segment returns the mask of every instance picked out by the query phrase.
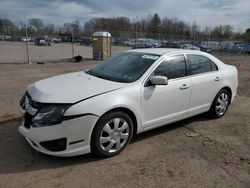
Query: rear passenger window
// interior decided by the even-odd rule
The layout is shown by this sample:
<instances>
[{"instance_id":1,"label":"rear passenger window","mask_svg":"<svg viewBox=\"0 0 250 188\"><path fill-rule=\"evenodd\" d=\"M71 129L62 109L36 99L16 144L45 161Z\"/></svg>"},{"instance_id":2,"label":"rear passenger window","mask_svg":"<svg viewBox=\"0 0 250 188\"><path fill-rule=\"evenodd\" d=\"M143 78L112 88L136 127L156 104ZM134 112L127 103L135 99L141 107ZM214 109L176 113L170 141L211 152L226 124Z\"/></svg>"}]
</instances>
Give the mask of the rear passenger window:
<instances>
[{"instance_id":1,"label":"rear passenger window","mask_svg":"<svg viewBox=\"0 0 250 188\"><path fill-rule=\"evenodd\" d=\"M165 76L169 79L179 78L182 77L186 76L186 66L185 59L183 55L177 55L179 56L174 56L169 58L169 59L164 61L158 66L154 72L154 75Z\"/></svg>"},{"instance_id":2,"label":"rear passenger window","mask_svg":"<svg viewBox=\"0 0 250 188\"><path fill-rule=\"evenodd\" d=\"M211 64L211 68L213 72L214 71L218 70L218 68L216 64L211 61L210 60Z\"/></svg>"},{"instance_id":3,"label":"rear passenger window","mask_svg":"<svg viewBox=\"0 0 250 188\"><path fill-rule=\"evenodd\" d=\"M190 67L190 73L191 75L203 73L218 70L218 68L216 64L211 61L211 60L206 57L199 55L187 55L187 57Z\"/></svg>"}]
</instances>

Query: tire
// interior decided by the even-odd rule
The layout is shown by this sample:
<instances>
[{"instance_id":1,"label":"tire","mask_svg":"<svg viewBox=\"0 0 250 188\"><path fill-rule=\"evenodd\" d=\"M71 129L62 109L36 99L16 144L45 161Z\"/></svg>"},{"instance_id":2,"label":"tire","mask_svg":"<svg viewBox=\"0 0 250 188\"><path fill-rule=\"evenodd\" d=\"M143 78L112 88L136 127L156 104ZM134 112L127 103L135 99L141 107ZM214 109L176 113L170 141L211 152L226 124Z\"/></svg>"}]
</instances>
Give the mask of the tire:
<instances>
[{"instance_id":1,"label":"tire","mask_svg":"<svg viewBox=\"0 0 250 188\"><path fill-rule=\"evenodd\" d=\"M133 123L130 117L125 113L121 111L113 111L102 116L98 121L93 131L91 139L91 152L96 155L102 157L111 157L116 155L120 153L129 143L132 137L133 133Z\"/></svg>"},{"instance_id":2,"label":"tire","mask_svg":"<svg viewBox=\"0 0 250 188\"><path fill-rule=\"evenodd\" d=\"M213 102L209 111L210 116L213 118L221 118L225 114L227 110L229 105L230 105L230 100L231 96L227 89L223 89L219 91L219 92L216 96Z\"/></svg>"}]
</instances>

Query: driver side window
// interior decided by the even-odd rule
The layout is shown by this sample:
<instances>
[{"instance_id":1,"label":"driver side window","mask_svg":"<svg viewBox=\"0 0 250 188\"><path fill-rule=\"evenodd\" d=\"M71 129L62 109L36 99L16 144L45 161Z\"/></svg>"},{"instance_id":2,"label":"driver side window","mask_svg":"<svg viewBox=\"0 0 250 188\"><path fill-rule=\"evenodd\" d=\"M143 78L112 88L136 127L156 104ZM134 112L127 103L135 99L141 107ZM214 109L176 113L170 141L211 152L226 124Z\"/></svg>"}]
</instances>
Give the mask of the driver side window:
<instances>
[{"instance_id":1,"label":"driver side window","mask_svg":"<svg viewBox=\"0 0 250 188\"><path fill-rule=\"evenodd\" d=\"M183 55L179 55L177 56L173 56L168 59L163 61L155 70L154 72L154 76L165 76L169 79L172 79L184 77L187 75L186 68L186 64L185 59Z\"/></svg>"}]
</instances>

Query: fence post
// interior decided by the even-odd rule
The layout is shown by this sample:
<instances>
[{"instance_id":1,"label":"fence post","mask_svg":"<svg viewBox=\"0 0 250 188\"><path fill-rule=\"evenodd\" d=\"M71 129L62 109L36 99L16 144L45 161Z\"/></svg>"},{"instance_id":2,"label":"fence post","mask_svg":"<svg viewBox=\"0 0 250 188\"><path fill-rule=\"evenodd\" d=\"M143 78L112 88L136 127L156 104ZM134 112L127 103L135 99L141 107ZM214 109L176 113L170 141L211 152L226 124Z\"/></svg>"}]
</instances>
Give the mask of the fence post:
<instances>
[{"instance_id":1,"label":"fence post","mask_svg":"<svg viewBox=\"0 0 250 188\"><path fill-rule=\"evenodd\" d=\"M26 41L26 48L27 52L28 64L31 64L29 50L28 37L27 24L27 22L25 17L24 15L25 23L25 27Z\"/></svg>"},{"instance_id":2,"label":"fence post","mask_svg":"<svg viewBox=\"0 0 250 188\"><path fill-rule=\"evenodd\" d=\"M72 58L74 58L74 32L72 28L71 38L72 36Z\"/></svg>"}]
</instances>

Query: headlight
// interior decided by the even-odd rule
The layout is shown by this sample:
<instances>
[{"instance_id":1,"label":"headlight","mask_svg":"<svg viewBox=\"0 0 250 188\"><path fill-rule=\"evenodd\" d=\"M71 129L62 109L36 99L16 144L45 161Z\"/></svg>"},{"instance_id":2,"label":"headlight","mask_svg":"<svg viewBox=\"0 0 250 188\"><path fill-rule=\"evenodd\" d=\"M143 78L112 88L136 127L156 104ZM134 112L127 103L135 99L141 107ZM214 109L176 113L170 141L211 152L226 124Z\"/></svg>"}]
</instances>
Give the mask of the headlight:
<instances>
[{"instance_id":1,"label":"headlight","mask_svg":"<svg viewBox=\"0 0 250 188\"><path fill-rule=\"evenodd\" d=\"M53 105L49 106L51 105L47 106L46 106L39 111L32 120L33 124L34 127L38 127L49 126L61 123L63 120L63 116L65 112L70 106L71 105L60 105L56 106Z\"/></svg>"}]
</instances>

